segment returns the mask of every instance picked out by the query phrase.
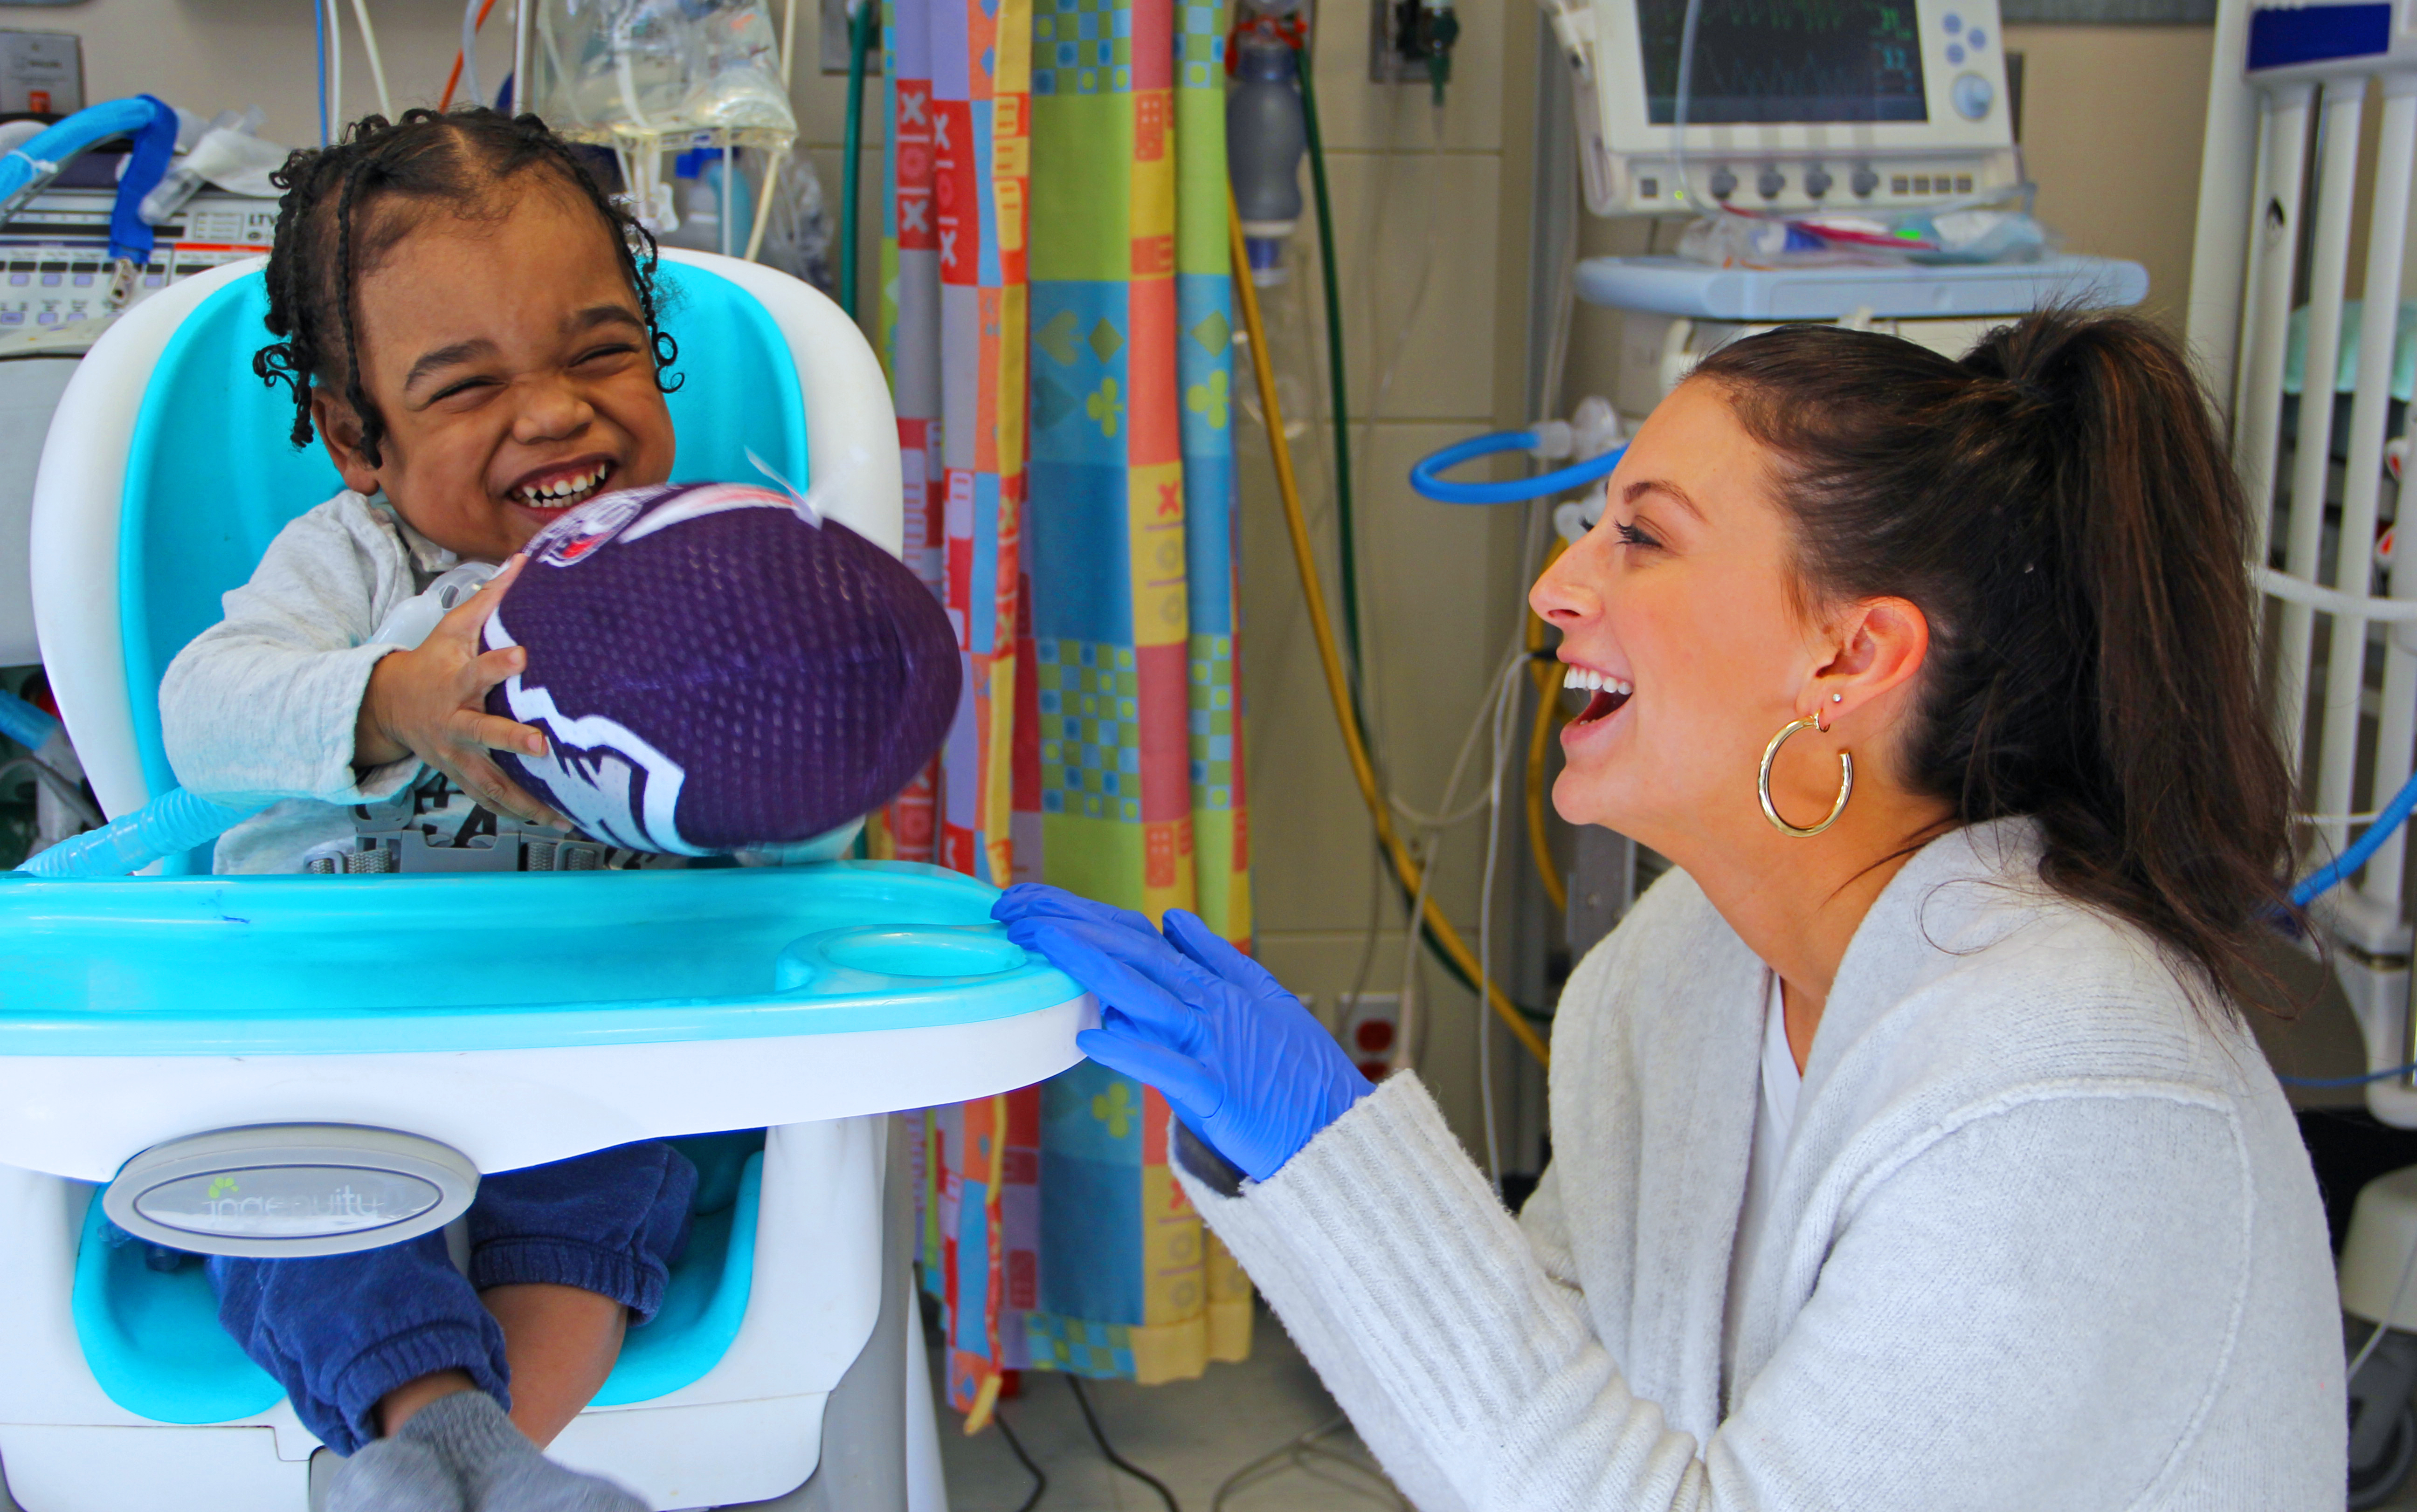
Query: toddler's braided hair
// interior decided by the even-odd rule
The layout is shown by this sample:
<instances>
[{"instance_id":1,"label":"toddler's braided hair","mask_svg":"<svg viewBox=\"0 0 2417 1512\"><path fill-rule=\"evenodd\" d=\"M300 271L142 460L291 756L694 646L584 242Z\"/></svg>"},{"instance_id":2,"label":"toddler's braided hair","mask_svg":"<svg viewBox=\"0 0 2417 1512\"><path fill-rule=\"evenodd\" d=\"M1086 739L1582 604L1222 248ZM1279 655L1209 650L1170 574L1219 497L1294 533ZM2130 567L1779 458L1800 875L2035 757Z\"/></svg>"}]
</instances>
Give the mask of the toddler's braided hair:
<instances>
[{"instance_id":1,"label":"toddler's braided hair","mask_svg":"<svg viewBox=\"0 0 2417 1512\"><path fill-rule=\"evenodd\" d=\"M609 196L571 146L532 113L509 117L482 106L444 113L415 107L393 122L373 113L353 124L334 146L295 151L271 180L283 191L266 275L269 333L281 339L255 353L252 370L268 386L287 385L296 403L291 440L298 448L313 438L312 401L315 386L339 387L361 423L360 451L372 466L382 466L383 417L362 386L355 331L356 278L417 224L407 213L365 218L364 211L386 200L436 204L471 216L498 201L505 182L528 170L551 174L602 218L648 330L659 388L673 392L679 381L668 373L678 347L659 323L656 242L624 204Z\"/></svg>"}]
</instances>

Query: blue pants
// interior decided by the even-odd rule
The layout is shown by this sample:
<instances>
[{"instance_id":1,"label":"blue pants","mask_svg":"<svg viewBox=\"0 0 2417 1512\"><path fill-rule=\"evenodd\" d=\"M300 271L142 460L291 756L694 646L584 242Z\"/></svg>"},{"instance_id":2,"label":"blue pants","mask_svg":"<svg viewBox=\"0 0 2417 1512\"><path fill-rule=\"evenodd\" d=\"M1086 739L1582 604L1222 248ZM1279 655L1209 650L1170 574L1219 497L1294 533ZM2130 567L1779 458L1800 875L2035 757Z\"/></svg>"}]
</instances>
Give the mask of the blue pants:
<instances>
[{"instance_id":1,"label":"blue pants","mask_svg":"<svg viewBox=\"0 0 2417 1512\"><path fill-rule=\"evenodd\" d=\"M302 1424L341 1455L349 1456L376 1437L375 1404L391 1390L433 1372L458 1368L509 1408L509 1375L502 1331L478 1293L502 1284L548 1283L581 1288L621 1302L643 1323L661 1305L670 1265L686 1243L698 1174L688 1157L664 1142L649 1140L545 1165L484 1177L467 1215L472 1254L467 1277L452 1264L441 1230L401 1244L344 1255L279 1260L213 1257L206 1263L223 1323L248 1355L282 1384Z\"/></svg>"}]
</instances>

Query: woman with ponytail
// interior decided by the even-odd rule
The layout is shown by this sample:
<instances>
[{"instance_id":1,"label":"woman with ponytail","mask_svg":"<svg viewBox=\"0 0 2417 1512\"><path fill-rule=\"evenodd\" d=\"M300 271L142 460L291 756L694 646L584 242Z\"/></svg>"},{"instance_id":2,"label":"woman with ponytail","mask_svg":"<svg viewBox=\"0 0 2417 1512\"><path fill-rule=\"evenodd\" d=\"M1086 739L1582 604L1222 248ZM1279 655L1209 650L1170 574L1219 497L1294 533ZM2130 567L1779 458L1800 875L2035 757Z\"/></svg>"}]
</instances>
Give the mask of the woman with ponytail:
<instances>
[{"instance_id":1,"label":"woman with ponytail","mask_svg":"<svg viewBox=\"0 0 2417 1512\"><path fill-rule=\"evenodd\" d=\"M1611 479L1604 520L1530 594L1592 703L1566 730L1558 811L1634 837L1675 865L1577 968L1561 997L1552 1049L1552 1167L1517 1217L1503 1211L1413 1075L1370 1087L1294 997L1182 913L1158 930L1049 888L1014 888L998 907L1015 937L1092 987L1104 1011L1085 1050L1164 1091L1183 1119L1183 1179L1403 1489L1422 1508L2308 1510L2343 1504L2346 1429L2340 1327L2320 1204L2288 1106L2242 1020L2288 866L2288 776L2257 692L2247 511L2204 396L2174 342L2134 317L2048 311L1995 333L1959 363L1886 335L1789 327L1716 352L1649 418Z\"/></svg>"}]
</instances>

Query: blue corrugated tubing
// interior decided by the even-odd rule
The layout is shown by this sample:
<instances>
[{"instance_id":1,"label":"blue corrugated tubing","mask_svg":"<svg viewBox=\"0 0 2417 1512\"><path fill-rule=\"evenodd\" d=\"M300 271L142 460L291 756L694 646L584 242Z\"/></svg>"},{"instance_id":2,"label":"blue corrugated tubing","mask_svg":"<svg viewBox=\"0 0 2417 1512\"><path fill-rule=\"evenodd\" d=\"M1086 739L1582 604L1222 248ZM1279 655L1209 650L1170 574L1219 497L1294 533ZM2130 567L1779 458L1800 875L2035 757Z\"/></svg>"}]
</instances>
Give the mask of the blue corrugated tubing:
<instances>
[{"instance_id":1,"label":"blue corrugated tubing","mask_svg":"<svg viewBox=\"0 0 2417 1512\"><path fill-rule=\"evenodd\" d=\"M0 203L24 189L38 176L47 179L60 167L97 143L120 135L138 135L164 111L174 121L174 111L150 96L135 96L85 108L35 135L0 159Z\"/></svg>"},{"instance_id":2,"label":"blue corrugated tubing","mask_svg":"<svg viewBox=\"0 0 2417 1512\"><path fill-rule=\"evenodd\" d=\"M205 799L176 787L134 812L121 816L101 828L70 838L29 859L19 870L38 877L51 878L127 876L160 859L209 842L266 805L233 806Z\"/></svg>"},{"instance_id":3,"label":"blue corrugated tubing","mask_svg":"<svg viewBox=\"0 0 2417 1512\"><path fill-rule=\"evenodd\" d=\"M1462 482L1441 478L1441 472L1483 456L1533 449L1540 440L1533 431L1494 432L1444 447L1414 464L1408 476L1414 491L1430 499L1450 504L1482 505L1523 502L1581 488L1609 476L1624 454L1624 446L1553 472L1521 479L1492 482Z\"/></svg>"},{"instance_id":4,"label":"blue corrugated tubing","mask_svg":"<svg viewBox=\"0 0 2417 1512\"><path fill-rule=\"evenodd\" d=\"M0 690L0 733L38 753L60 732L60 723L55 718L21 697Z\"/></svg>"}]
</instances>

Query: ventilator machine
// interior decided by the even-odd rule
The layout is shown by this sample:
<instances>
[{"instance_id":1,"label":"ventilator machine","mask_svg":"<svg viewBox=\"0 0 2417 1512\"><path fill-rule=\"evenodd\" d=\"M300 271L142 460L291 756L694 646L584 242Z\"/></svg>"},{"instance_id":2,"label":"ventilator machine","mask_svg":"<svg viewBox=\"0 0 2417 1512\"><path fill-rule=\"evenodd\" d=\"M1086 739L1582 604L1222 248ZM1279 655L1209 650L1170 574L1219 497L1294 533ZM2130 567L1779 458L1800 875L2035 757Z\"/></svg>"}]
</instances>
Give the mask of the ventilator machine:
<instances>
[{"instance_id":1,"label":"ventilator machine","mask_svg":"<svg viewBox=\"0 0 2417 1512\"><path fill-rule=\"evenodd\" d=\"M1843 7L1720 0L1543 0L1570 95L1577 173L1587 208L1604 218L1690 218L1679 254L1589 258L1573 267L1576 297L1623 313L1622 408L1647 410L1711 349L1779 324L1814 321L1888 330L1957 355L1992 325L2046 303L2128 307L2146 295L2146 272L2136 263L2055 252L2030 218L1999 9L1993 0L1858 0ZM1491 451L1526 450L1543 460L1571 456L1569 433L1545 428L1449 447L1413 470L1412 488L1444 503L1494 503L1557 495L1610 469L1572 466L1517 482L1471 486L1440 476L1443 469ZM1579 433L1604 433L1600 423L1571 417Z\"/></svg>"}]
</instances>

